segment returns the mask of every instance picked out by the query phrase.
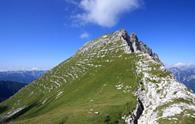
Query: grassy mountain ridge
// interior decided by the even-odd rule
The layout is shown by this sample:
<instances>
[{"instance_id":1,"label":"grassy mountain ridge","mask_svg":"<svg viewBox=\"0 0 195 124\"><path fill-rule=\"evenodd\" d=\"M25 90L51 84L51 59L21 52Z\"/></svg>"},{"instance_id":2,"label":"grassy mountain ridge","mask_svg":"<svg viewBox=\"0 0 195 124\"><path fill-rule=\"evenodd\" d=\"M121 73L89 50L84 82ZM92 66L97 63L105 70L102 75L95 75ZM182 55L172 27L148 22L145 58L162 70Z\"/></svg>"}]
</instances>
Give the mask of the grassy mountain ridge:
<instances>
[{"instance_id":1,"label":"grassy mountain ridge","mask_svg":"<svg viewBox=\"0 0 195 124\"><path fill-rule=\"evenodd\" d=\"M0 105L8 107L8 109L1 114L6 118L4 121L8 121L11 123L48 123L68 123L72 124L79 123L92 123L96 124L109 122L114 123L125 123L120 117L134 110L136 105L136 97L134 93L137 87L137 80L138 78L135 72L135 67L136 55L132 54L125 54L123 47L123 42L116 38L113 38L113 36L104 36L105 43L99 42L97 41L103 39L98 39L88 44L88 46L82 49L75 55L73 57L62 63L47 73L41 78L24 88L14 96ZM9 111L13 113L20 108L24 110L15 117L5 114L5 113ZM110 38L117 40L113 42ZM96 47L94 49L94 43Z\"/></svg>"},{"instance_id":2,"label":"grassy mountain ridge","mask_svg":"<svg viewBox=\"0 0 195 124\"><path fill-rule=\"evenodd\" d=\"M167 71L157 55L148 47L144 43L139 41L137 37L134 33L129 36L125 30L120 30L113 33L107 34L90 42L85 45L73 56L60 64L35 81L24 88L11 98L0 104L0 119L1 123L18 124L36 124L65 124L63 123L72 124L138 124L163 124L165 123L170 124L174 123L191 124L195 121L195 94L191 93L185 86L177 82L171 73Z\"/></svg>"}]
</instances>

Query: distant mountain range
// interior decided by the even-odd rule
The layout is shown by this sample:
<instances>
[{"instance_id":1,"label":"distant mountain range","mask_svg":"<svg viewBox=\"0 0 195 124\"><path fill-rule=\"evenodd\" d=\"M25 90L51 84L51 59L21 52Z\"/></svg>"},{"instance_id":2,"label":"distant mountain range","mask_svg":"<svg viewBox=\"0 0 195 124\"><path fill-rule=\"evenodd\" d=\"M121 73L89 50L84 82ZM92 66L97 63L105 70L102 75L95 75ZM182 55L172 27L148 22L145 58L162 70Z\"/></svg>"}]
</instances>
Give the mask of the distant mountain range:
<instances>
[{"instance_id":1,"label":"distant mountain range","mask_svg":"<svg viewBox=\"0 0 195 124\"><path fill-rule=\"evenodd\" d=\"M20 89L26 85L27 84L21 83L10 81L0 81L0 102L1 102L6 99L13 95Z\"/></svg>"},{"instance_id":2,"label":"distant mountain range","mask_svg":"<svg viewBox=\"0 0 195 124\"><path fill-rule=\"evenodd\" d=\"M188 66L182 65L184 66L180 66L170 67L169 69L175 76L178 81L184 84L190 89L194 92L195 92L195 66Z\"/></svg>"},{"instance_id":3,"label":"distant mountain range","mask_svg":"<svg viewBox=\"0 0 195 124\"><path fill-rule=\"evenodd\" d=\"M46 71L6 71L4 72L0 72L0 102L1 102L5 100L16 93L16 92L29 83L33 82L32 81L37 79L43 75Z\"/></svg>"},{"instance_id":4,"label":"distant mountain range","mask_svg":"<svg viewBox=\"0 0 195 124\"><path fill-rule=\"evenodd\" d=\"M46 71L38 70L40 71L6 71L0 72L0 80L6 81L10 81L24 83L30 83L34 80L42 76Z\"/></svg>"}]
</instances>

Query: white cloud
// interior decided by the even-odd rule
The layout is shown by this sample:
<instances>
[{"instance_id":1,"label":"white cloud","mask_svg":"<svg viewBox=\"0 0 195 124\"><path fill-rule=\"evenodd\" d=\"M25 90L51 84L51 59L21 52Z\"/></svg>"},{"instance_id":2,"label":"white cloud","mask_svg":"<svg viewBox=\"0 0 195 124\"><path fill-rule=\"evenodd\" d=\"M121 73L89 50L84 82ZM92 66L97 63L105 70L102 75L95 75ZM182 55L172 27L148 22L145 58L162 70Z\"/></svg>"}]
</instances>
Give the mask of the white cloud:
<instances>
[{"instance_id":1,"label":"white cloud","mask_svg":"<svg viewBox=\"0 0 195 124\"><path fill-rule=\"evenodd\" d=\"M65 0L65 2L76 5L78 4L78 0Z\"/></svg>"},{"instance_id":2,"label":"white cloud","mask_svg":"<svg viewBox=\"0 0 195 124\"><path fill-rule=\"evenodd\" d=\"M178 63L168 66L168 68L170 68L174 67L182 69L182 68L186 69L184 68L190 68L195 67L195 64L190 63L186 63L178 62Z\"/></svg>"},{"instance_id":3,"label":"white cloud","mask_svg":"<svg viewBox=\"0 0 195 124\"><path fill-rule=\"evenodd\" d=\"M76 15L77 18L83 22L88 23L94 23L104 27L111 27L115 25L118 21L120 17L123 13L130 12L140 7L141 1L142 0L81 0L79 7L83 10L83 12Z\"/></svg>"},{"instance_id":4,"label":"white cloud","mask_svg":"<svg viewBox=\"0 0 195 124\"><path fill-rule=\"evenodd\" d=\"M89 34L86 32L85 32L81 34L80 37L82 39L89 38Z\"/></svg>"},{"instance_id":5,"label":"white cloud","mask_svg":"<svg viewBox=\"0 0 195 124\"><path fill-rule=\"evenodd\" d=\"M172 66L175 67L181 67L189 65L188 64L180 62L177 63Z\"/></svg>"},{"instance_id":6,"label":"white cloud","mask_svg":"<svg viewBox=\"0 0 195 124\"><path fill-rule=\"evenodd\" d=\"M37 67L32 67L31 71L32 70L39 70L39 68Z\"/></svg>"}]
</instances>

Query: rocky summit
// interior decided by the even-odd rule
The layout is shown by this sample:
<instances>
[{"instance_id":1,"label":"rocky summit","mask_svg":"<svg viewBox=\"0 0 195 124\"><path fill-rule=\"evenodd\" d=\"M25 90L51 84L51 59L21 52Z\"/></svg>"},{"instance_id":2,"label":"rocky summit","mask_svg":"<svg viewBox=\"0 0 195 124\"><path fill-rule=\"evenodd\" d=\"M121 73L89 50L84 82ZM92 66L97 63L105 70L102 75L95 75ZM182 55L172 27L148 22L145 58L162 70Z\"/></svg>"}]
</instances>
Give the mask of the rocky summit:
<instances>
[{"instance_id":1,"label":"rocky summit","mask_svg":"<svg viewBox=\"0 0 195 124\"><path fill-rule=\"evenodd\" d=\"M76 54L49 71L40 78L28 85L13 96L0 104L0 123L19 124L101 124L175 124L194 124L195 120L195 95L182 84L178 82L170 72L166 70L163 64L160 60L157 54L152 51L147 45L140 41L135 33L129 35L124 29L118 31L101 36L101 37L89 42L78 50Z\"/></svg>"}]
</instances>

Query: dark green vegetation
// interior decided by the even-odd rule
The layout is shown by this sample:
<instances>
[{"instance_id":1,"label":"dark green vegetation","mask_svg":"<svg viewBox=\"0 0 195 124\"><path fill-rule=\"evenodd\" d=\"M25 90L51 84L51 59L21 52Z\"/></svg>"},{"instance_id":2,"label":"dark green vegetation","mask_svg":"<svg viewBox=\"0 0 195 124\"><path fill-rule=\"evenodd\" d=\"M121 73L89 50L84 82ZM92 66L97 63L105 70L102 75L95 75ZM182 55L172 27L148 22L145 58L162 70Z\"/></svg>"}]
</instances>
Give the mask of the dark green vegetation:
<instances>
[{"instance_id":1,"label":"dark green vegetation","mask_svg":"<svg viewBox=\"0 0 195 124\"><path fill-rule=\"evenodd\" d=\"M0 102L1 102L6 99L13 95L20 89L25 86L25 84L11 81L0 81Z\"/></svg>"},{"instance_id":2,"label":"dark green vegetation","mask_svg":"<svg viewBox=\"0 0 195 124\"><path fill-rule=\"evenodd\" d=\"M136 69L135 63L137 59L136 55L132 54L125 54L121 47L121 41L116 41L110 42L102 46L96 46L96 49L81 50L74 56L56 67L37 80L32 83L23 89L10 99L0 104L1 116L4 120L2 121L17 124L62 124L66 123L71 124L122 124L125 122L120 118L124 115L127 115L134 110L137 102L134 93L137 88L137 84L138 78L135 71ZM13 116L5 119L5 114L8 112L12 112L23 107L25 108ZM98 39L95 41L93 43L98 41Z\"/></svg>"}]
</instances>

